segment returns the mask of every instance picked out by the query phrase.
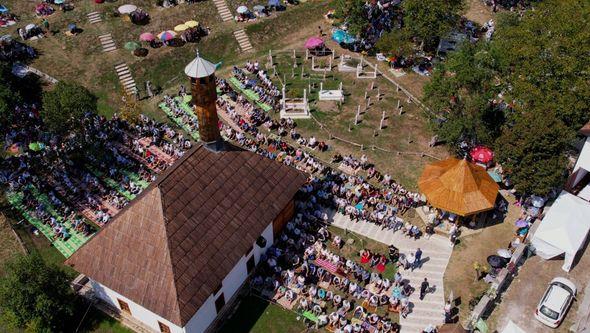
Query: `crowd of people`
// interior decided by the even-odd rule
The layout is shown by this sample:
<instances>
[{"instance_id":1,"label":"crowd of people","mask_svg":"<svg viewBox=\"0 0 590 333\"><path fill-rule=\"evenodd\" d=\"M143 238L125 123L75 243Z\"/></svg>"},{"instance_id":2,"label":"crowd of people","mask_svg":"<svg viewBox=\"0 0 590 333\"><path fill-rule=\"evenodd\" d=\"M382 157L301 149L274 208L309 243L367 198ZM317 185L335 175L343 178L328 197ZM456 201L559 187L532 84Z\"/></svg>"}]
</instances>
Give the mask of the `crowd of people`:
<instances>
[{"instance_id":1,"label":"crowd of people","mask_svg":"<svg viewBox=\"0 0 590 333\"><path fill-rule=\"evenodd\" d=\"M2 139L9 156L0 161L0 178L10 196L20 198L26 209L31 212L31 217L51 226L57 238L67 240L74 230L88 236L93 230L92 224L102 226L108 223L115 214L154 180L156 175L182 156L185 150L190 147L190 143L170 127L141 116L135 125L114 116L111 120L88 112L80 121L80 130L62 136L46 130L40 117L37 106L24 104L15 108L13 125L7 128Z\"/></svg>"},{"instance_id":2,"label":"crowd of people","mask_svg":"<svg viewBox=\"0 0 590 333\"><path fill-rule=\"evenodd\" d=\"M281 93L268 77L267 73L258 66L251 66L252 72L251 74L255 74L255 77L248 76L244 70L235 66L234 65L232 72L233 76L240 82L242 89L250 89L258 95L259 101L273 108L273 109L277 107L281 97ZM250 66L245 67L249 68Z\"/></svg>"}]
</instances>

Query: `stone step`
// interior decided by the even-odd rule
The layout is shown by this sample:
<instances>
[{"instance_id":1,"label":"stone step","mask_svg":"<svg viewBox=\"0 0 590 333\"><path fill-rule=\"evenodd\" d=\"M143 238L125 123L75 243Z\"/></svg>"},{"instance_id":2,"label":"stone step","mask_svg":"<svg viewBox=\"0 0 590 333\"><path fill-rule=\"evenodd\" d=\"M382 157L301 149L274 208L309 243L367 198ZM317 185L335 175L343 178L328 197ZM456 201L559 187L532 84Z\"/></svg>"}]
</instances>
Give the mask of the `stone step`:
<instances>
[{"instance_id":1,"label":"stone step","mask_svg":"<svg viewBox=\"0 0 590 333\"><path fill-rule=\"evenodd\" d=\"M131 74L129 69L128 68L124 68L126 69L116 70L118 76L120 77L124 76L128 74Z\"/></svg>"},{"instance_id":2,"label":"stone step","mask_svg":"<svg viewBox=\"0 0 590 333\"><path fill-rule=\"evenodd\" d=\"M132 78L131 74L129 73L122 75L119 76L119 80L122 81L126 79Z\"/></svg>"},{"instance_id":3,"label":"stone step","mask_svg":"<svg viewBox=\"0 0 590 333\"><path fill-rule=\"evenodd\" d=\"M117 49L116 47L111 47L107 48L105 48L104 47L103 52L109 52L113 51Z\"/></svg>"},{"instance_id":4,"label":"stone step","mask_svg":"<svg viewBox=\"0 0 590 333\"><path fill-rule=\"evenodd\" d=\"M125 80L120 80L123 85L128 85L135 84L135 83L134 79L130 77L131 78L123 79Z\"/></svg>"},{"instance_id":5,"label":"stone step","mask_svg":"<svg viewBox=\"0 0 590 333\"><path fill-rule=\"evenodd\" d=\"M123 63L121 64L119 64L114 66L117 71L129 70L129 66L128 68L127 64Z\"/></svg>"},{"instance_id":6,"label":"stone step","mask_svg":"<svg viewBox=\"0 0 590 333\"><path fill-rule=\"evenodd\" d=\"M98 38L102 40L107 39L112 39L112 35L109 33L110 34L99 35Z\"/></svg>"}]
</instances>

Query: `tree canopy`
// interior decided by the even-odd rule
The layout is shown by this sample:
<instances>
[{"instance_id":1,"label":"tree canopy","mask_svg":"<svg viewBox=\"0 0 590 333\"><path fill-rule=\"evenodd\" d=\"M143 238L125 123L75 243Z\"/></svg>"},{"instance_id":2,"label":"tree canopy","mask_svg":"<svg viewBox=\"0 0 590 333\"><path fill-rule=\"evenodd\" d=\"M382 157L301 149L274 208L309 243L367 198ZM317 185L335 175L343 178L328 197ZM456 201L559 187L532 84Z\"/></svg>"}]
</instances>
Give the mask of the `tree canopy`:
<instances>
[{"instance_id":1,"label":"tree canopy","mask_svg":"<svg viewBox=\"0 0 590 333\"><path fill-rule=\"evenodd\" d=\"M21 94L15 86L9 63L4 62L0 62L0 77L3 77L0 81L0 128L11 123L13 118L14 108L21 100Z\"/></svg>"},{"instance_id":2,"label":"tree canopy","mask_svg":"<svg viewBox=\"0 0 590 333\"><path fill-rule=\"evenodd\" d=\"M53 90L44 93L42 100L43 106L41 111L41 115L45 123L49 129L57 133L64 133L79 128L80 124L80 120L85 113L90 112L96 112L97 108L97 98L84 87L73 83L59 82Z\"/></svg>"},{"instance_id":3,"label":"tree canopy","mask_svg":"<svg viewBox=\"0 0 590 333\"><path fill-rule=\"evenodd\" d=\"M335 12L335 17L341 20L346 22L349 32L354 35L358 35L362 33L369 23L369 18L367 9L365 7L365 0L337 0L335 3L336 7Z\"/></svg>"},{"instance_id":4,"label":"tree canopy","mask_svg":"<svg viewBox=\"0 0 590 333\"><path fill-rule=\"evenodd\" d=\"M590 31L585 27L590 17L590 4L586 2L576 2L564 0L549 0L538 5L535 10L526 11L522 17L511 12L499 16L495 36L490 42L466 43L435 68L431 82L424 89L426 103L434 113L432 124L437 135L454 148L462 140L496 147L497 156L519 191L543 195L562 184L567 161L565 157L576 131L590 119L590 88L587 83L590 79L590 74L587 70L587 56L590 52Z\"/></svg>"},{"instance_id":5,"label":"tree canopy","mask_svg":"<svg viewBox=\"0 0 590 333\"><path fill-rule=\"evenodd\" d=\"M460 13L464 7L463 0L431 0L427 1L421 0L403 0L402 5L404 12L404 28L408 30L410 35L418 39L422 43L430 44L439 38L448 34L457 24L460 18Z\"/></svg>"},{"instance_id":6,"label":"tree canopy","mask_svg":"<svg viewBox=\"0 0 590 333\"><path fill-rule=\"evenodd\" d=\"M41 333L64 332L74 312L74 296L69 284L67 275L60 269L52 265L48 265L37 255L22 255L6 263L4 268L5 274L0 277L0 319L10 328L24 328L28 332L37 332Z\"/></svg>"}]
</instances>

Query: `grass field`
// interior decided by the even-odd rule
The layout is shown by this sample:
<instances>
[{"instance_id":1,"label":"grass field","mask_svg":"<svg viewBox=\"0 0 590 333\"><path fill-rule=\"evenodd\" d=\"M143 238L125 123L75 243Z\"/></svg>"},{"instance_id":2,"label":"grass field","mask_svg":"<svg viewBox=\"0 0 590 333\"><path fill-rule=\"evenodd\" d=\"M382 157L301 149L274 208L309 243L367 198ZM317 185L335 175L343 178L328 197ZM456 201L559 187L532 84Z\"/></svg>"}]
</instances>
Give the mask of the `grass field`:
<instances>
[{"instance_id":1,"label":"grass field","mask_svg":"<svg viewBox=\"0 0 590 333\"><path fill-rule=\"evenodd\" d=\"M0 276L3 272L2 264L11 258L15 255L23 252L16 238L11 230L5 217L0 213L0 245L1 243L0 252Z\"/></svg>"}]
</instances>

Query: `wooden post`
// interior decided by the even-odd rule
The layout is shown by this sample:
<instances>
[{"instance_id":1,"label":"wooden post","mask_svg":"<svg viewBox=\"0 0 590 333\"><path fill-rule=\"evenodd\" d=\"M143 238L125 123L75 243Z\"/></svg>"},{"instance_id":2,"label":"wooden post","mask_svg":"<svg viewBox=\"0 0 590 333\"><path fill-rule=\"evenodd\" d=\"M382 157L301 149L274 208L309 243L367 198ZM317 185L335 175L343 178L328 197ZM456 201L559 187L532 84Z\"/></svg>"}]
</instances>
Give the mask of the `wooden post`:
<instances>
[{"instance_id":1,"label":"wooden post","mask_svg":"<svg viewBox=\"0 0 590 333\"><path fill-rule=\"evenodd\" d=\"M367 91L365 91L364 97L365 101L368 97Z\"/></svg>"},{"instance_id":2,"label":"wooden post","mask_svg":"<svg viewBox=\"0 0 590 333\"><path fill-rule=\"evenodd\" d=\"M324 91L323 90L323 82L320 82L320 92Z\"/></svg>"},{"instance_id":3,"label":"wooden post","mask_svg":"<svg viewBox=\"0 0 590 333\"><path fill-rule=\"evenodd\" d=\"M296 53L295 49L293 49L293 53L292 58L295 59L296 59Z\"/></svg>"},{"instance_id":4,"label":"wooden post","mask_svg":"<svg viewBox=\"0 0 590 333\"><path fill-rule=\"evenodd\" d=\"M301 70L301 79L305 78L304 77L304 68L302 65Z\"/></svg>"},{"instance_id":5,"label":"wooden post","mask_svg":"<svg viewBox=\"0 0 590 333\"><path fill-rule=\"evenodd\" d=\"M397 109L400 109L400 101L398 98L397 103Z\"/></svg>"},{"instance_id":6,"label":"wooden post","mask_svg":"<svg viewBox=\"0 0 590 333\"><path fill-rule=\"evenodd\" d=\"M311 69L314 70L315 70L315 57L313 56L310 58L312 59L311 64ZM306 55L306 60L307 58L307 53ZM305 51L308 52L308 50Z\"/></svg>"},{"instance_id":7,"label":"wooden post","mask_svg":"<svg viewBox=\"0 0 590 333\"><path fill-rule=\"evenodd\" d=\"M370 90L374 90L374 81L372 81L370 86Z\"/></svg>"},{"instance_id":8,"label":"wooden post","mask_svg":"<svg viewBox=\"0 0 590 333\"><path fill-rule=\"evenodd\" d=\"M381 96L379 86L377 89L377 96L379 102L381 100Z\"/></svg>"},{"instance_id":9,"label":"wooden post","mask_svg":"<svg viewBox=\"0 0 590 333\"><path fill-rule=\"evenodd\" d=\"M359 108L358 107L357 112L355 116L354 124L357 125L358 125L360 114L360 105Z\"/></svg>"},{"instance_id":10,"label":"wooden post","mask_svg":"<svg viewBox=\"0 0 590 333\"><path fill-rule=\"evenodd\" d=\"M371 102L370 96L369 98L368 96L367 103L367 108L370 106Z\"/></svg>"},{"instance_id":11,"label":"wooden post","mask_svg":"<svg viewBox=\"0 0 590 333\"><path fill-rule=\"evenodd\" d=\"M403 113L403 106L400 106L399 111L399 115L402 115Z\"/></svg>"}]
</instances>

